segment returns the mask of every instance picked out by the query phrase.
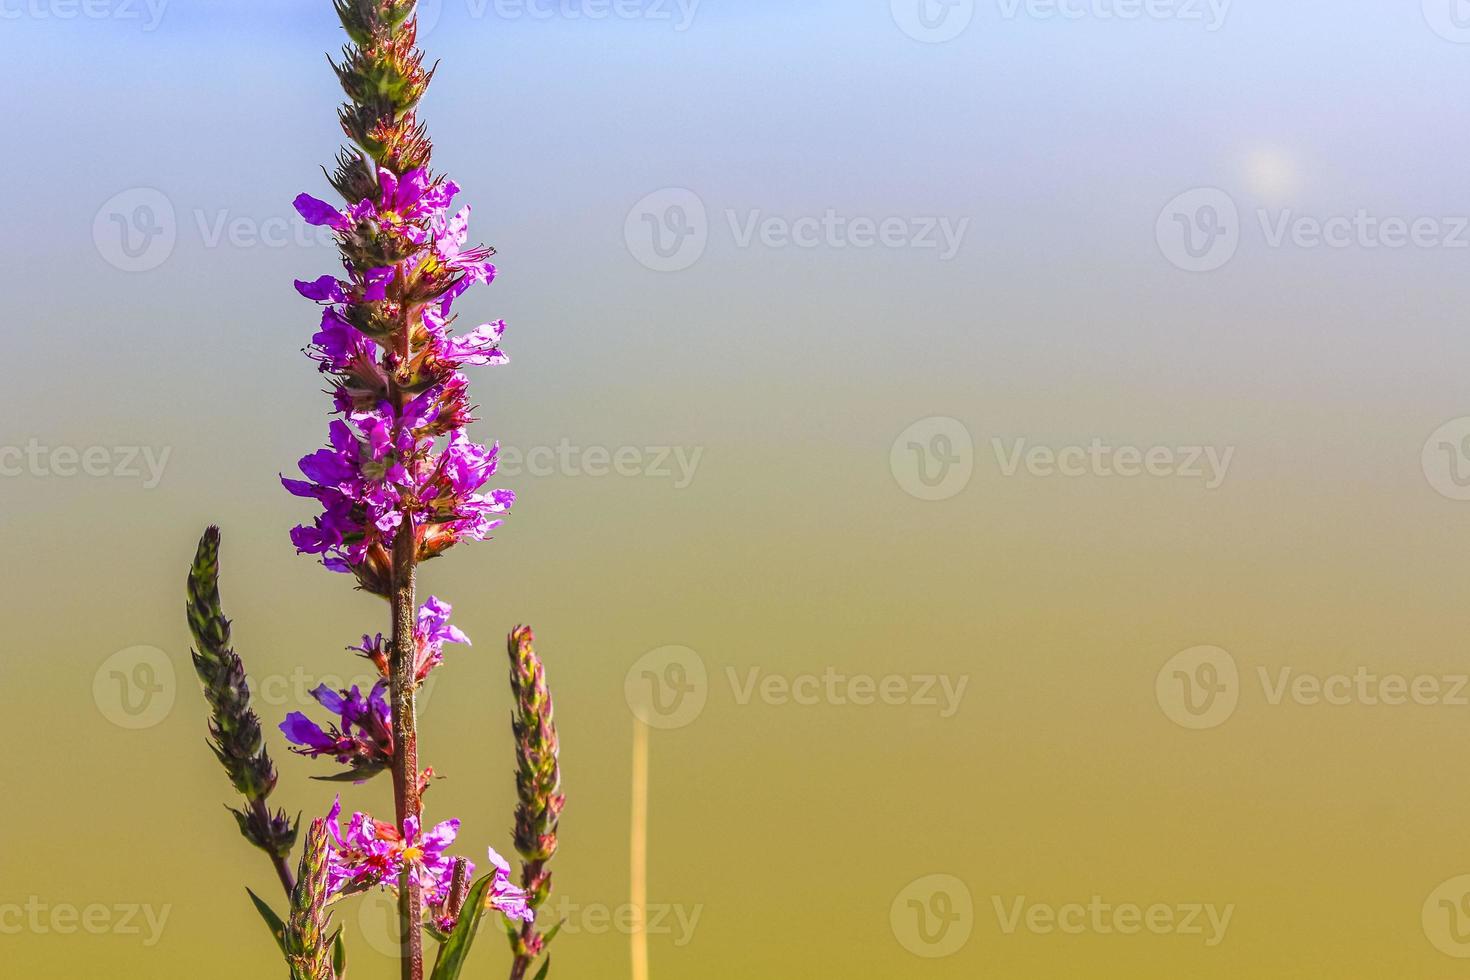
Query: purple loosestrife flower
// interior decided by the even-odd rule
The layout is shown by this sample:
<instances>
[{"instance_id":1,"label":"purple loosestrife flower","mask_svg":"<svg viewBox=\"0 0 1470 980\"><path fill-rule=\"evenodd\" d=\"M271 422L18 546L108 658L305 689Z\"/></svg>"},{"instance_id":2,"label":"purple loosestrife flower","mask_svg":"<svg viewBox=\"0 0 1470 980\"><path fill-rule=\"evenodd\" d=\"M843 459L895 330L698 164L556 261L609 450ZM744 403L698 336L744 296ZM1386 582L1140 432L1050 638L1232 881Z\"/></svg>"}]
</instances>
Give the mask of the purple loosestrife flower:
<instances>
[{"instance_id":1,"label":"purple loosestrife flower","mask_svg":"<svg viewBox=\"0 0 1470 980\"><path fill-rule=\"evenodd\" d=\"M379 165L374 192L342 210L304 193L294 203L305 220L334 230L343 251L345 278L329 275L295 284L300 295L326 306L307 354L332 381L334 413L327 447L302 458L299 467L306 480L282 479L289 493L316 500L322 509L311 525L297 526L290 535L299 552L317 555L333 571L354 573L364 589L387 596L391 582L391 547L398 529L408 520L415 531L415 560L436 557L460 540L482 540L498 527L515 500L512 492L485 487L496 471L498 446L480 447L464 430L473 420L464 368L508 363L500 346L506 324L497 320L456 335L452 305L471 284L493 282L492 249L468 246L469 208L448 212L459 186L420 167L399 175Z\"/></svg>"},{"instance_id":2,"label":"purple loosestrife flower","mask_svg":"<svg viewBox=\"0 0 1470 980\"><path fill-rule=\"evenodd\" d=\"M341 802L338 798L325 820L330 838L327 873L328 890L333 899L378 887L396 890L401 875L406 868L412 881L422 888L431 919L442 919L451 894L456 859L447 853L457 837L460 823L457 819L446 820L423 833L417 818L408 818L406 833L400 834L395 824L374 819L366 813L354 813L345 831L340 826ZM532 914L526 905L524 892L510 883L508 866L493 849L489 849L490 860L497 870L490 891L490 904L511 918L526 919ZM473 873L474 863L464 860L466 876Z\"/></svg>"},{"instance_id":3,"label":"purple loosestrife flower","mask_svg":"<svg viewBox=\"0 0 1470 980\"><path fill-rule=\"evenodd\" d=\"M528 923L534 921L535 914L529 903L527 893L510 882L510 864L492 848L488 848L489 859L494 869L494 879L489 892L489 901L491 906L502 912L507 918Z\"/></svg>"},{"instance_id":4,"label":"purple loosestrife flower","mask_svg":"<svg viewBox=\"0 0 1470 980\"><path fill-rule=\"evenodd\" d=\"M361 782L392 766L393 744L390 708L386 698L387 681L379 681L365 697L356 685L347 691L335 692L323 685L312 692L313 698L338 717L338 722L325 730L300 712L291 712L279 727L294 746L291 751L309 757L329 756L350 768L345 775Z\"/></svg>"},{"instance_id":5,"label":"purple loosestrife flower","mask_svg":"<svg viewBox=\"0 0 1470 980\"><path fill-rule=\"evenodd\" d=\"M340 827L341 802L339 797L326 818L333 845L329 860L330 888L333 894L350 894L376 886L396 888L401 873L407 868L413 881L423 888L427 896L447 892L454 859L445 853L457 836L459 820L448 820L421 834L418 818L408 817L406 834L400 834L395 824L376 820L364 813L354 813L345 832Z\"/></svg>"},{"instance_id":6,"label":"purple loosestrife flower","mask_svg":"<svg viewBox=\"0 0 1470 980\"><path fill-rule=\"evenodd\" d=\"M471 646L470 638L459 628L448 623L452 606L431 595L417 611L414 633L415 645L414 676L416 683L422 683L433 669L443 662L443 645L450 642ZM373 662L385 678L390 674L388 642L380 632L373 637L364 636L362 646L350 648Z\"/></svg>"}]
</instances>

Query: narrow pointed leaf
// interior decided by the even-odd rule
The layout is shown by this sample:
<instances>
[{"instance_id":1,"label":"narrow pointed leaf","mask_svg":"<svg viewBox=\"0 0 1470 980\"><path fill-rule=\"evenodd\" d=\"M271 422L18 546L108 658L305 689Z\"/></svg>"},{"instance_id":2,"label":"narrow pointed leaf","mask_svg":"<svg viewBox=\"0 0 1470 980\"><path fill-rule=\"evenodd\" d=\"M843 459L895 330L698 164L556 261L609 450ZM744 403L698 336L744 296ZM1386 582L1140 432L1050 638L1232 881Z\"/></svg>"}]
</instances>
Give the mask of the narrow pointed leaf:
<instances>
[{"instance_id":1,"label":"narrow pointed leaf","mask_svg":"<svg viewBox=\"0 0 1470 980\"><path fill-rule=\"evenodd\" d=\"M375 776L377 772L365 774L358 770L349 769L342 772L325 776L311 776L310 778L316 781L329 782L339 782L362 783Z\"/></svg>"},{"instance_id":2,"label":"narrow pointed leaf","mask_svg":"<svg viewBox=\"0 0 1470 980\"><path fill-rule=\"evenodd\" d=\"M447 942L442 946L431 976L431 980L457 980L477 932L479 924L485 912L486 895L494 880L493 872L481 878L472 887L467 897L455 928Z\"/></svg>"},{"instance_id":3,"label":"narrow pointed leaf","mask_svg":"<svg viewBox=\"0 0 1470 980\"><path fill-rule=\"evenodd\" d=\"M285 952L285 925L278 915L273 911L269 905L247 887L247 892L257 911L265 922L283 953Z\"/></svg>"},{"instance_id":4,"label":"narrow pointed leaf","mask_svg":"<svg viewBox=\"0 0 1470 980\"><path fill-rule=\"evenodd\" d=\"M540 969L535 975L534 980L545 980L549 969L550 959L549 954L544 961Z\"/></svg>"}]
</instances>

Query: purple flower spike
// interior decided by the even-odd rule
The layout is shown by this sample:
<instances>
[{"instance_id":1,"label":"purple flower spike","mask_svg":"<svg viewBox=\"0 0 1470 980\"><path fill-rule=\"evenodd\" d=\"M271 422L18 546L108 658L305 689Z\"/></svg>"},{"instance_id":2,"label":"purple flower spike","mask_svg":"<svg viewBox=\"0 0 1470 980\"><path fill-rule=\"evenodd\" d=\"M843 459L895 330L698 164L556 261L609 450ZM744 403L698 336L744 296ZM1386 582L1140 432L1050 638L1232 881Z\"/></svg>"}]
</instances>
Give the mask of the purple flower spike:
<instances>
[{"instance_id":1,"label":"purple flower spike","mask_svg":"<svg viewBox=\"0 0 1470 980\"><path fill-rule=\"evenodd\" d=\"M358 650L382 675L370 688L317 686L310 709L290 712L279 725L294 754L334 762L327 780L358 783L391 769L391 822L358 811L345 821L340 797L325 818L311 821L307 849L294 875L288 864L297 830L263 804L276 782L276 771L260 746L259 720L248 710L243 669L229 648L229 624L218 611L217 564L206 534L190 577L189 621L198 646L192 658L212 707L211 744L249 806L234 812L246 837L270 854L291 911L279 925L257 897L294 975L331 980L344 953L331 932L327 907L343 897L376 888L398 891L402 977L424 980L425 934L447 943L450 931L493 908L507 916L515 978L547 975L528 971L546 943L533 924L552 887L545 865L554 851L561 800L550 698L526 636L526 655L512 663L524 681L512 727L518 742L516 848L524 863L517 888L506 860L490 848L490 876L470 887L474 864L452 854L461 822L429 823L423 799L435 776L421 754L414 693L446 658L446 644L471 645L448 603L420 591L419 565L463 541L483 540L503 522L516 497L495 485L500 446L474 441L469 369L507 364L504 321L455 311L471 286L495 280L494 250L470 235L471 208L455 204L460 185L431 169L432 141L415 112L435 69L418 46L414 0L338 0L334 9L350 41L331 65L348 97L336 118L349 141L326 176L337 195L329 201L301 192L292 203L307 226L330 229L340 265L323 275L295 281L296 292L317 306L302 348L329 394L326 439L296 460L298 473L278 474L283 487L311 512L289 535L294 546L333 572L353 574L361 590L388 600L387 633L364 635Z\"/></svg>"}]
</instances>

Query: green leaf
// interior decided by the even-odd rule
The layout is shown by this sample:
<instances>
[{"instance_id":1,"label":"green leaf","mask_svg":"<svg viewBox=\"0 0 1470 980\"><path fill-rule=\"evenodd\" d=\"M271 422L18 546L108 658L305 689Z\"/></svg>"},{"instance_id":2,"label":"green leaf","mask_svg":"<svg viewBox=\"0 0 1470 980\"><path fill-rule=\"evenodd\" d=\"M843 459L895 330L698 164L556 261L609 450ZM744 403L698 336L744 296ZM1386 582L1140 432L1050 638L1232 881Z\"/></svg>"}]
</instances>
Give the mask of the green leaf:
<instances>
[{"instance_id":1,"label":"green leaf","mask_svg":"<svg viewBox=\"0 0 1470 980\"><path fill-rule=\"evenodd\" d=\"M370 773L365 773L359 770L349 769L342 772L326 776L310 776L311 780L325 782L349 782L353 783L364 782L384 770Z\"/></svg>"},{"instance_id":2,"label":"green leaf","mask_svg":"<svg viewBox=\"0 0 1470 980\"><path fill-rule=\"evenodd\" d=\"M532 980L545 980L549 969L550 959L549 954L540 969Z\"/></svg>"},{"instance_id":3,"label":"green leaf","mask_svg":"<svg viewBox=\"0 0 1470 980\"><path fill-rule=\"evenodd\" d=\"M342 931L339 927L333 939L333 967L336 980L345 980L347 965L345 944L342 935Z\"/></svg>"},{"instance_id":4,"label":"green leaf","mask_svg":"<svg viewBox=\"0 0 1470 980\"><path fill-rule=\"evenodd\" d=\"M486 906L486 894L494 880L494 872L481 878L472 886L461 911L458 923L447 942L442 946L431 975L431 980L457 980L477 932L479 924L484 915Z\"/></svg>"},{"instance_id":5,"label":"green leaf","mask_svg":"<svg viewBox=\"0 0 1470 980\"><path fill-rule=\"evenodd\" d=\"M543 936L543 949L551 943L567 920L563 919L557 923L547 932Z\"/></svg>"},{"instance_id":6,"label":"green leaf","mask_svg":"<svg viewBox=\"0 0 1470 980\"><path fill-rule=\"evenodd\" d=\"M285 924L269 905L247 887L247 892L258 912L270 930L282 952L286 953L285 940Z\"/></svg>"}]
</instances>

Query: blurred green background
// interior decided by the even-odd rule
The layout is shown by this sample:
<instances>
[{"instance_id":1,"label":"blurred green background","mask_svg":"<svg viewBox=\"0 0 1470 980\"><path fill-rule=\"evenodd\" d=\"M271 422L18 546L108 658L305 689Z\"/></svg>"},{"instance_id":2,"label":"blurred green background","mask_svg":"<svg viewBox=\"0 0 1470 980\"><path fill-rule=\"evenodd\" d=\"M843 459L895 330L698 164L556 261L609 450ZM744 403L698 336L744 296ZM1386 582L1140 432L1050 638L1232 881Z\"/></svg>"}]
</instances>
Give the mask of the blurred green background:
<instances>
[{"instance_id":1,"label":"blurred green background","mask_svg":"<svg viewBox=\"0 0 1470 980\"><path fill-rule=\"evenodd\" d=\"M521 456L500 480L521 498L499 538L429 565L421 578L476 642L453 649L425 700L422 757L439 771L428 813L463 818L462 854L509 849L513 792L503 634L532 622L557 696L566 788L553 977L627 977L632 705L651 719L649 902L652 977L1453 977L1470 951L1464 677L1470 333L1464 327L1468 43L1449 3L981 3L820 0L517 4L445 0L425 6L425 47L444 62L422 112L486 239L499 248L500 281L467 299L466 317L507 318L510 366L476 373L481 436ZM289 204L301 189L325 196L339 94L321 54L340 43L329 3L15 0L0 5L7 112L4 251L3 598L0 955L7 976L278 977L282 967L242 888L273 894L270 867L236 837L225 780L207 751L182 614L184 570L204 524L224 527L224 598L270 727L319 683L366 677L344 646L385 625L385 608L292 551L285 532L309 513L275 481L325 438L327 398L302 348L316 321L289 283L333 270L332 250L302 230ZM344 907L357 978L395 976L383 948L385 901ZM333 791L276 740L283 806L323 814ZM347 808L388 810L387 783L345 790ZM506 960L494 936L476 951L472 976L501 976Z\"/></svg>"}]
</instances>

